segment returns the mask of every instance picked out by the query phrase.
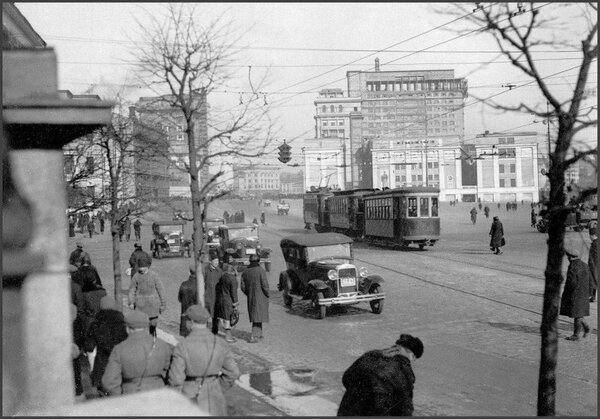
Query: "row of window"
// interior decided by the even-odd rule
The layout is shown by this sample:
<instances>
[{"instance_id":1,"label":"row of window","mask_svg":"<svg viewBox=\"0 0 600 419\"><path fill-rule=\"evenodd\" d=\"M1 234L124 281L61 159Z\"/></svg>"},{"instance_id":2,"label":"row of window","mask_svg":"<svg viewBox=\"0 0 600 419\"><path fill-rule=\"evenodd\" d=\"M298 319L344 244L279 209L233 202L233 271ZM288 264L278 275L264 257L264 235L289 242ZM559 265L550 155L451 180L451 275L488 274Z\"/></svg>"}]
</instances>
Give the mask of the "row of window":
<instances>
[{"instance_id":1,"label":"row of window","mask_svg":"<svg viewBox=\"0 0 600 419\"><path fill-rule=\"evenodd\" d=\"M410 217L438 217L438 197L402 197L402 207L407 209L403 215ZM392 198L382 198L378 199L370 199L365 201L365 214L367 219L392 219L398 215L393 214L399 212L398 208L393 209L392 205L394 201Z\"/></svg>"},{"instance_id":2,"label":"row of window","mask_svg":"<svg viewBox=\"0 0 600 419\"><path fill-rule=\"evenodd\" d=\"M409 80L400 79L399 81L376 81L366 82L367 91L411 91L436 90L456 90L461 89L461 82L456 80L424 81L422 76L417 79Z\"/></svg>"},{"instance_id":3,"label":"row of window","mask_svg":"<svg viewBox=\"0 0 600 419\"><path fill-rule=\"evenodd\" d=\"M322 130L322 137L327 138L343 138L345 134L344 130Z\"/></svg>"},{"instance_id":4,"label":"row of window","mask_svg":"<svg viewBox=\"0 0 600 419\"><path fill-rule=\"evenodd\" d=\"M322 125L325 126L344 126L345 124L344 120L342 119L338 119L340 120L323 120Z\"/></svg>"}]
</instances>

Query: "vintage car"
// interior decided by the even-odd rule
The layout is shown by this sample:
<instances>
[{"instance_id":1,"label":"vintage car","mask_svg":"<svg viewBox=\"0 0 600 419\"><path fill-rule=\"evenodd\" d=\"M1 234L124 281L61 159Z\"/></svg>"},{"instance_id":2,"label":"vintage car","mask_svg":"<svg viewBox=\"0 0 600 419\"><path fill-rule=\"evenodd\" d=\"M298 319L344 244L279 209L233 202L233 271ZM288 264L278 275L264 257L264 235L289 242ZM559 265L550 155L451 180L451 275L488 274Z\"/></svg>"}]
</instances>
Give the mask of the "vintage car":
<instances>
[{"instance_id":1,"label":"vintage car","mask_svg":"<svg viewBox=\"0 0 600 419\"><path fill-rule=\"evenodd\" d=\"M267 247L263 247L259 238L259 228L257 224L235 223L236 224L223 225L219 226L219 235L224 253L222 262L232 264L238 272L245 269L249 264L250 255L255 254L259 255L266 271L270 273L271 267L271 249Z\"/></svg>"},{"instance_id":2,"label":"vintage car","mask_svg":"<svg viewBox=\"0 0 600 419\"><path fill-rule=\"evenodd\" d=\"M271 200L267 199L266 198L263 202L263 206L266 207L270 207L271 205Z\"/></svg>"},{"instance_id":3,"label":"vintage car","mask_svg":"<svg viewBox=\"0 0 600 419\"><path fill-rule=\"evenodd\" d=\"M221 246L220 239L219 226L225 225L225 218L216 217L214 218L206 218L203 223L203 236L205 243L205 250L209 255L214 256L221 258L223 252Z\"/></svg>"},{"instance_id":4,"label":"vintage car","mask_svg":"<svg viewBox=\"0 0 600 419\"><path fill-rule=\"evenodd\" d=\"M288 215L290 208L290 207L289 203L283 200L280 200L277 206L277 214L280 215Z\"/></svg>"},{"instance_id":5,"label":"vintage car","mask_svg":"<svg viewBox=\"0 0 600 419\"><path fill-rule=\"evenodd\" d=\"M184 220L174 220L170 221L157 221L152 224L152 229L154 237L150 243L150 248L153 257L160 259L164 256L170 255L181 256L187 255L187 257L191 257L191 251L192 245L191 240L185 238L184 228L186 223Z\"/></svg>"},{"instance_id":6,"label":"vintage car","mask_svg":"<svg viewBox=\"0 0 600 419\"><path fill-rule=\"evenodd\" d=\"M369 301L373 313L378 314L382 313L385 295L382 291L383 278L378 275L369 275L365 267L358 268L354 263L352 246L353 240L347 236L337 233L319 233L315 234L299 234L286 237L281 240L280 244L287 267L279 276L278 289L283 292L283 300L285 305L291 307L294 297L311 301L311 306L316 310L318 319L326 318L326 308L335 305L349 305Z\"/></svg>"}]
</instances>

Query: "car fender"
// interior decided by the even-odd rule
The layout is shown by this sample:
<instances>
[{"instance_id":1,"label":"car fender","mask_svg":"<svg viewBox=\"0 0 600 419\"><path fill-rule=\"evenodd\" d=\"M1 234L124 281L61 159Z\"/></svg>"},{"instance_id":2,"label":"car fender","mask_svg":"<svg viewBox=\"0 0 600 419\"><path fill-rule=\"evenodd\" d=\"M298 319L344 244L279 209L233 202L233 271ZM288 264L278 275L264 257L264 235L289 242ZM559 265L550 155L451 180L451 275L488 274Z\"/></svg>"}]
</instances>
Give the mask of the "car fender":
<instances>
[{"instance_id":1,"label":"car fender","mask_svg":"<svg viewBox=\"0 0 600 419\"><path fill-rule=\"evenodd\" d=\"M361 293L365 294L369 292L369 290L373 284L381 284L385 281L384 280L380 275L369 275L360 282L359 289Z\"/></svg>"},{"instance_id":2,"label":"car fender","mask_svg":"<svg viewBox=\"0 0 600 419\"><path fill-rule=\"evenodd\" d=\"M291 288L290 285L290 281L291 281L289 276L288 271L282 271L279 276L278 287L278 291L282 291L287 288Z\"/></svg>"},{"instance_id":3,"label":"car fender","mask_svg":"<svg viewBox=\"0 0 600 419\"><path fill-rule=\"evenodd\" d=\"M318 290L328 289L329 288L327 284L322 280L318 279L315 279L308 281L308 284L315 289Z\"/></svg>"}]
</instances>

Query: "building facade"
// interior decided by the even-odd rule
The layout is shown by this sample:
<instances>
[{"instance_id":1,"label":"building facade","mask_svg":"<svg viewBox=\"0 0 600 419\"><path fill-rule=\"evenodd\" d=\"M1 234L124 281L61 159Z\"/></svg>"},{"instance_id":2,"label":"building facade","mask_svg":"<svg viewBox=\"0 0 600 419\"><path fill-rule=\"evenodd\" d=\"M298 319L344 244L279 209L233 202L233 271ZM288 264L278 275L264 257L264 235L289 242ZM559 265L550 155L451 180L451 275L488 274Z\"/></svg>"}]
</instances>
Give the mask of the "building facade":
<instances>
[{"instance_id":1,"label":"building facade","mask_svg":"<svg viewBox=\"0 0 600 419\"><path fill-rule=\"evenodd\" d=\"M250 193L275 192L279 193L281 189L280 174L280 169L275 166L263 165L239 165L233 167L234 179L233 189L243 195Z\"/></svg>"}]
</instances>

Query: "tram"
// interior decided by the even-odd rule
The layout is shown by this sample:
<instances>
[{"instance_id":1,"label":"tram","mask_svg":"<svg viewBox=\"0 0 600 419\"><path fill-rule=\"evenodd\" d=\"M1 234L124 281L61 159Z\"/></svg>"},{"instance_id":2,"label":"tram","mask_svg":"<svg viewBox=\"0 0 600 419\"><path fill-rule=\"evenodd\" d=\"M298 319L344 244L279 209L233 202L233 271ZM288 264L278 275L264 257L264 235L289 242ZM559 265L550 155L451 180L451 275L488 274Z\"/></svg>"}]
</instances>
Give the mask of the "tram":
<instances>
[{"instance_id":1,"label":"tram","mask_svg":"<svg viewBox=\"0 0 600 419\"><path fill-rule=\"evenodd\" d=\"M431 187L406 187L385 190L365 189L331 192L316 192L304 194L304 220L307 226L313 226L317 232L338 232L352 237L356 240L393 247L415 245L422 249L426 246L433 246L440 236L439 199L439 189Z\"/></svg>"}]
</instances>

